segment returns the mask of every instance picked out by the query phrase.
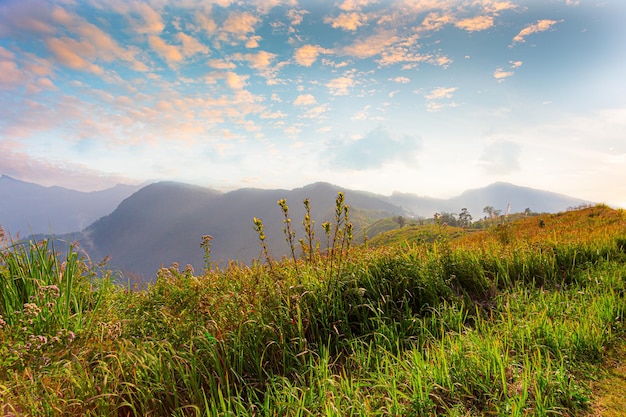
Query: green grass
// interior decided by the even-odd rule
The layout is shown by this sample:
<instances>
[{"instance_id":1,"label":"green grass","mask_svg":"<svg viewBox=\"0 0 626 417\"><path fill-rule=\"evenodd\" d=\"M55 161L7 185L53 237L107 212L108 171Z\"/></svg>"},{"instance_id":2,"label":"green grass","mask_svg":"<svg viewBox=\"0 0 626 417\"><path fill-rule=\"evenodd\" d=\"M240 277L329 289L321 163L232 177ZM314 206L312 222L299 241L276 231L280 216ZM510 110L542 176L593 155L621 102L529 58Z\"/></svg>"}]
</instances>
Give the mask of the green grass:
<instances>
[{"instance_id":1,"label":"green grass","mask_svg":"<svg viewBox=\"0 0 626 417\"><path fill-rule=\"evenodd\" d=\"M205 246L207 266L201 275L176 265L158 270L155 282L141 291L115 286L108 270L95 266L71 244L62 254L48 243L14 244L0 251L0 406L3 414L30 415L316 416L437 415L465 416L472 415L583 415L592 412L598 394L611 395L600 382L615 354L625 350L626 286L625 213L600 206L571 212L520 219L504 226L473 233L440 233L441 228L422 230L379 246L350 247L347 213L338 203L335 222L316 236L332 241L330 250L299 258L214 269L210 262L210 246ZM296 242L285 208L286 244Z\"/></svg>"}]
</instances>

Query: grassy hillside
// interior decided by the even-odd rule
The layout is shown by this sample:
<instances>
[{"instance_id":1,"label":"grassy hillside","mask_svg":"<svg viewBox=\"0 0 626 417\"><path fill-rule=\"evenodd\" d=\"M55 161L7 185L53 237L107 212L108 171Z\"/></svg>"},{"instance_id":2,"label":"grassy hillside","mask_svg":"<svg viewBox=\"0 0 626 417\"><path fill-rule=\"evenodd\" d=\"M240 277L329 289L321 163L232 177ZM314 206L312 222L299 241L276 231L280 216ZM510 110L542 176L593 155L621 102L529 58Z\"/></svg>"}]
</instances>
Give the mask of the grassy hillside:
<instances>
[{"instance_id":1,"label":"grassy hillside","mask_svg":"<svg viewBox=\"0 0 626 417\"><path fill-rule=\"evenodd\" d=\"M205 271L175 265L160 270L155 284L134 291L114 286L108 272L89 263L75 247L63 260L44 242L0 250L0 403L3 415L172 415L176 416L433 415L584 415L601 411L603 415L619 415L620 405L606 398L623 398L623 385L602 383L618 353L626 351L626 213L601 206L553 215L536 216L471 234L438 226L427 229L401 228L402 235L379 246L349 247L350 230L339 202L337 216L325 232L316 229L316 239L332 242L325 254L313 249L304 259L288 259L214 269L210 257L210 239L205 239Z\"/></svg>"}]
</instances>

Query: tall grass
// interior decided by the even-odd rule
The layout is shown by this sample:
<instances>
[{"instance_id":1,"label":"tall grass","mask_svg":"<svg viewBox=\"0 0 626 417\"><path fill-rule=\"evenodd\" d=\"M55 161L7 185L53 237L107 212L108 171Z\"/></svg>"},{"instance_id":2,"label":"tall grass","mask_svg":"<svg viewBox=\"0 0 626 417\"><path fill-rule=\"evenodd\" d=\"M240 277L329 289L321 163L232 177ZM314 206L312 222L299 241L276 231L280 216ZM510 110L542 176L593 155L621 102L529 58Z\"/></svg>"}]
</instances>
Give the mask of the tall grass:
<instances>
[{"instance_id":1,"label":"tall grass","mask_svg":"<svg viewBox=\"0 0 626 417\"><path fill-rule=\"evenodd\" d=\"M4 414L35 415L236 415L263 416L358 415L575 415L587 409L592 398L588 375L597 375L612 347L623 343L626 286L623 242L626 230L623 215L605 207L545 217L543 226L513 223L505 230L470 234L460 238L447 237L443 228L433 242L374 248L351 248L351 225L342 194L337 196L334 221L323 224L318 242L306 200L302 240L292 225L286 201L277 202L285 217L285 239L292 257L279 261L265 251L263 260L248 266L236 263L218 270L210 262L210 239L204 236L205 266L202 276L176 264L158 271L155 282L140 292L113 286L108 276L96 280L97 272L73 245L63 257L48 243L18 244L1 251L0 402ZM267 247L261 219L254 219L262 250Z\"/></svg>"}]
</instances>

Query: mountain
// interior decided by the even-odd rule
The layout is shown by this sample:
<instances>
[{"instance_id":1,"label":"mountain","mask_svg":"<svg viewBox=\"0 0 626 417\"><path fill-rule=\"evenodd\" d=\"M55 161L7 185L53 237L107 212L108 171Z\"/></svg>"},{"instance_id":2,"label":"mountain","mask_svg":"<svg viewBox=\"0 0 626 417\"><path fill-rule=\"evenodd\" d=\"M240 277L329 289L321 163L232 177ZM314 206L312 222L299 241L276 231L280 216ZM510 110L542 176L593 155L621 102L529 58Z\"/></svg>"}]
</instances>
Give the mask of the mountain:
<instances>
[{"instance_id":1,"label":"mountain","mask_svg":"<svg viewBox=\"0 0 626 417\"><path fill-rule=\"evenodd\" d=\"M574 207L588 204L592 202L556 193L525 187L518 186L503 182L498 182L483 188L468 190L456 197L448 199L435 199L409 194L394 193L390 198L391 203L399 205L419 216L432 217L434 213L439 212L459 213L462 208L467 208L475 220L484 216L483 209L488 206L505 213L509 204L511 212L522 212L527 208L534 212L545 212L552 213L565 210L569 207Z\"/></svg>"},{"instance_id":2,"label":"mountain","mask_svg":"<svg viewBox=\"0 0 626 417\"><path fill-rule=\"evenodd\" d=\"M120 202L141 188L141 186L118 185L102 191L88 192L82 192L60 187L46 187L32 183L21 181L2 174L0 178L0 225L14 237L40 233L65 233L78 231L83 229L99 218L108 214L115 209Z\"/></svg>"},{"instance_id":3,"label":"mountain","mask_svg":"<svg viewBox=\"0 0 626 417\"><path fill-rule=\"evenodd\" d=\"M325 241L320 223L334 220L335 197L340 190L345 192L346 202L351 208L350 217L355 227L355 242L363 235L361 229L379 219L400 215L430 217L437 212L459 213L465 207L476 220L484 216L483 210L487 205L504 212L510 203L512 212L520 212L528 208L535 212L556 212L590 202L554 193L505 183L496 183L480 189L469 190L454 198L440 199L397 193L387 196L342 188L336 185L321 182L290 190L279 189L269 190L246 188L224 193L207 188L174 182L153 183L134 192L132 187L120 186L96 193L83 193L58 187L44 187L19 181L3 176L0 180L0 223L13 234L16 230L49 233L51 229L56 234L75 232L64 237L69 241L77 240L94 261L111 256L109 267L136 275L138 280L152 280L159 268L177 261L181 267L189 263L198 271L204 266L204 253L200 245L203 235L212 235L211 259L222 264L229 259L247 262L261 257L261 250L253 224L253 217L262 218L270 251L276 259L286 255L289 249L283 233L283 214L276 200L286 198L293 227L302 238L302 221L305 211L302 201L309 198L317 239ZM90 218L91 222L87 228L79 232Z\"/></svg>"},{"instance_id":4,"label":"mountain","mask_svg":"<svg viewBox=\"0 0 626 417\"><path fill-rule=\"evenodd\" d=\"M321 222L334 219L335 199L341 188L327 183L318 183L292 190L265 190L248 188L222 193L210 189L173 182L160 182L145 187L122 202L116 210L95 222L84 231L80 245L94 258L111 257L110 267L134 274L141 280L150 280L159 268L177 262L182 266L189 264L199 271L204 265L204 253L200 246L202 236L209 234L213 236L211 244L211 259L219 262L234 259L248 263L255 258L260 258L261 250L256 233L253 228L253 217L263 219L269 248L273 256L279 258L288 253L288 248L283 231L283 214L277 203L279 199L286 199L292 224L301 238L303 228L301 223L305 213L303 200L309 197L312 217L315 222L317 238L324 240ZM350 205L354 221L361 218L376 219L407 213L402 209L388 202L385 197L363 192L345 190L346 204Z\"/></svg>"}]
</instances>

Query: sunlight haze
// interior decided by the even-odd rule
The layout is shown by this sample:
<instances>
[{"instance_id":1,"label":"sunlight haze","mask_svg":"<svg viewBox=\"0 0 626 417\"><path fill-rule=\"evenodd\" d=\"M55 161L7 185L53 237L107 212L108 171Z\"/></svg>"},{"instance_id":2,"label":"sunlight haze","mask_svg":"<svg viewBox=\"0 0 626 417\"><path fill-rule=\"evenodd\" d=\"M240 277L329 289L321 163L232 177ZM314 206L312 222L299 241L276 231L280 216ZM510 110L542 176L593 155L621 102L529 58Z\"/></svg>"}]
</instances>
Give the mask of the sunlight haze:
<instances>
[{"instance_id":1,"label":"sunlight haze","mask_svg":"<svg viewBox=\"0 0 626 417\"><path fill-rule=\"evenodd\" d=\"M0 8L0 173L26 181L87 191L104 189L119 183L136 184L153 180L173 180L224 190L246 187L290 189L318 181L388 195L395 191L445 198L499 181L561 193L588 200L626 207L626 24L626 4L620 0L480 1L411 0L397 1L226 0L68 1L2 0Z\"/></svg>"}]
</instances>

